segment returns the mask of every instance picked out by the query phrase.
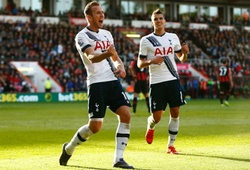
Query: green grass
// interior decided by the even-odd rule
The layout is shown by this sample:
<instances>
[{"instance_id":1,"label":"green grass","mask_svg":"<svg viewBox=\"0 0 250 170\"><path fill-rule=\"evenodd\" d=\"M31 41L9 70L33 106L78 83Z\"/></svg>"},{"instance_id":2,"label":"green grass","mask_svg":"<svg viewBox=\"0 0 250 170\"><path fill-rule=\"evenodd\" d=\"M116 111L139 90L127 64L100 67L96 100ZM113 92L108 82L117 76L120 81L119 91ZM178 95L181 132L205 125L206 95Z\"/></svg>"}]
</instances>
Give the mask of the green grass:
<instances>
[{"instance_id":1,"label":"green grass","mask_svg":"<svg viewBox=\"0 0 250 170\"><path fill-rule=\"evenodd\" d=\"M182 153L179 155L170 155L166 154L166 148L168 131L167 127L168 119L168 109L163 118L156 128L155 137L154 142L150 145L146 144L144 137L146 128L146 122L148 114L144 101L138 102L138 113L132 116L131 129L131 137L124 155L125 160L139 169L144 170L164 170L173 169L180 170L184 169L201 170L207 169L212 170L245 170L250 169L250 100L238 99L240 100L231 100L230 107L221 107L218 100L189 100L187 105L181 107L180 128L178 136L175 144L177 149ZM114 152L114 137L117 124L117 118L108 110L102 131L92 137L85 143L77 148L74 154L67 164L70 166L64 167L59 166L58 160L61 153L61 147L64 142L69 141L80 126L87 123L88 119L87 114L87 102L81 103L0 103L0 169L9 170L39 170L94 169L112 169L112 164Z\"/></svg>"}]
</instances>

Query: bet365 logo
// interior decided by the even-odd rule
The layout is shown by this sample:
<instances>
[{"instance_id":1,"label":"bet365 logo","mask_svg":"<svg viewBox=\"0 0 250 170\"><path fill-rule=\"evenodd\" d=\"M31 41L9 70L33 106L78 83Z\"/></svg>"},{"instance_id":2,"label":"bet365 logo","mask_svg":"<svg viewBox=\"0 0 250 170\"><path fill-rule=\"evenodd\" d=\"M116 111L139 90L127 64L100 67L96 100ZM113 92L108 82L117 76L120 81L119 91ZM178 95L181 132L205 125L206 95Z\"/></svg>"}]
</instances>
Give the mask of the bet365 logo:
<instances>
[{"instance_id":1,"label":"bet365 logo","mask_svg":"<svg viewBox=\"0 0 250 170\"><path fill-rule=\"evenodd\" d=\"M0 102L16 102L17 100L17 96L14 92L14 94L0 94Z\"/></svg>"}]
</instances>

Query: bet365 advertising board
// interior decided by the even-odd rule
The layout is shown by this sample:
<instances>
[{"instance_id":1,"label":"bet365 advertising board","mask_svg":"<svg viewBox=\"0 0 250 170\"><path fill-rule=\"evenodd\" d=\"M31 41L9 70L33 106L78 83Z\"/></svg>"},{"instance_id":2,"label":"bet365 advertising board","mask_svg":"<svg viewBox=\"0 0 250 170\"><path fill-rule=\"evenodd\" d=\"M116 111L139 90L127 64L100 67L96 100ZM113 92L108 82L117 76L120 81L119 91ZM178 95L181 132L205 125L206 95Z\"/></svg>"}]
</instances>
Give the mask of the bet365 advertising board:
<instances>
[{"instance_id":1,"label":"bet365 advertising board","mask_svg":"<svg viewBox=\"0 0 250 170\"><path fill-rule=\"evenodd\" d=\"M86 101L87 99L87 93L85 92L81 92L77 93L1 93L0 96L0 102L67 102L82 101Z\"/></svg>"},{"instance_id":2,"label":"bet365 advertising board","mask_svg":"<svg viewBox=\"0 0 250 170\"><path fill-rule=\"evenodd\" d=\"M86 92L72 92L68 93L0 93L0 103L7 102L72 102L83 101L87 101L87 97L88 97ZM129 100L132 100L133 98L133 94L131 93L127 93L126 91L126 96L127 96ZM139 94L138 99L139 100L145 99L143 95L144 94Z\"/></svg>"}]
</instances>

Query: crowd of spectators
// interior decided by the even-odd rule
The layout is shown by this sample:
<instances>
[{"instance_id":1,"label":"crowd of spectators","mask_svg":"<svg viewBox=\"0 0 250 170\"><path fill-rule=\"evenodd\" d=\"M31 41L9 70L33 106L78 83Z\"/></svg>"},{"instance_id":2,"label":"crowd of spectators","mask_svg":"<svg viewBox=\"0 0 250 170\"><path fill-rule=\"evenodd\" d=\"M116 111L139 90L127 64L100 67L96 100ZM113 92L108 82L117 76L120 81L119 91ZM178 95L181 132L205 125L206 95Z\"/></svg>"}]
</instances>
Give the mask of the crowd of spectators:
<instances>
[{"instance_id":1,"label":"crowd of spectators","mask_svg":"<svg viewBox=\"0 0 250 170\"><path fill-rule=\"evenodd\" d=\"M0 67L0 93L5 92L9 93L20 92L29 92L30 90L27 83L20 75L16 69L7 63L3 62L1 62Z\"/></svg>"},{"instance_id":2,"label":"crowd of spectators","mask_svg":"<svg viewBox=\"0 0 250 170\"><path fill-rule=\"evenodd\" d=\"M10 15L29 16L33 19L38 16L56 16L55 14L50 14L48 10L44 7L41 11L37 10L32 10L31 7L29 9L18 7L13 0L8 0L8 5L4 8L0 9L0 15ZM168 15L166 13L165 17L167 21L173 21L184 23L188 23L192 22L197 23L205 23L218 25L219 24L227 25L228 24L219 17L211 16L205 15L207 14L200 15L194 12L189 14L187 13L181 14L183 15L178 15L178 17L171 20L170 20ZM114 7L112 3L109 5L106 4L108 10L105 11L105 14L106 18L113 19L134 20L150 20L150 13L135 12L132 14L124 14L120 8L115 6ZM250 26L250 18L248 13L243 13L242 15L238 15L233 17L230 22L231 25L242 26L242 25L246 26ZM70 17L74 17L79 18L83 17L83 12L80 10L68 10L70 11L62 12L60 11L58 15L56 15L61 18L61 19Z\"/></svg>"},{"instance_id":3,"label":"crowd of spectators","mask_svg":"<svg viewBox=\"0 0 250 170\"><path fill-rule=\"evenodd\" d=\"M11 23L0 21L0 60L1 64L0 75L0 92L22 92L23 79L13 67L8 63L11 61L37 61L52 78L62 86L65 92L78 91L86 91L86 71L76 50L74 41L74 37L79 30L82 29L82 26L74 26L66 24L40 24L31 19L31 23L23 23L19 22ZM244 81L240 78L244 76L250 76L250 32L239 30L228 30L220 31L217 27L206 30L170 29L167 31L177 33L180 38L183 42L187 42L190 48L189 59L188 61L194 68L214 82L214 87L216 87L216 75L215 71L221 59L227 57L230 61L230 66L236 81L236 88L249 87L249 81ZM124 35L115 26L105 26L105 29L110 30L113 35L117 50L122 59L126 61L125 66L127 68L130 60L132 59L134 51L138 50L138 46L128 41ZM192 95L193 99L200 96L196 90L197 78L189 78L193 75L181 69L180 74L184 77L189 77L182 80L183 87L188 95ZM16 10L4 9L0 12L1 15L25 15L35 17L45 15L46 11L41 12L17 8ZM129 73L124 84L129 84L131 80ZM77 13L69 12L68 15L80 15ZM199 82L198 87L199 92Z\"/></svg>"},{"instance_id":4,"label":"crowd of spectators","mask_svg":"<svg viewBox=\"0 0 250 170\"><path fill-rule=\"evenodd\" d=\"M10 61L37 61L52 78L62 86L65 92L78 91L86 91L86 71L78 54L75 47L74 37L78 31L83 28L80 26L76 26L53 24L54 25L46 24L24 23L4 23L0 21L0 56L2 65L8 65ZM126 42L126 38L113 26L106 26L106 29L110 30L114 36L114 40L116 43L116 48L119 54L124 57L130 57L131 53L135 50L136 46L130 42ZM7 81L3 84L11 84L12 82ZM4 69L1 69L0 73L3 73ZM21 90L15 89L19 92Z\"/></svg>"}]
</instances>

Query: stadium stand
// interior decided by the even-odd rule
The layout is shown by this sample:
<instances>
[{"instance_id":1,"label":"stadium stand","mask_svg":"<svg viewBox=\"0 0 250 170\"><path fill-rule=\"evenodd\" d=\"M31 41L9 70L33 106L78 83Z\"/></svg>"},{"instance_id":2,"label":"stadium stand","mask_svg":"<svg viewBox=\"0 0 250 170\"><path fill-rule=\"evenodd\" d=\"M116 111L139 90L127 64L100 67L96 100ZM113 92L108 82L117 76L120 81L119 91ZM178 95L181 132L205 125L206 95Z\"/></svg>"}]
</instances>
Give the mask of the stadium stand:
<instances>
[{"instance_id":1,"label":"stadium stand","mask_svg":"<svg viewBox=\"0 0 250 170\"><path fill-rule=\"evenodd\" d=\"M40 24L35 22L35 17L47 15L46 11L40 12L13 7L9 7L1 10L0 15L14 15L27 16L31 17L30 23L16 22L5 22L0 20L0 86L0 92L21 92L23 88L26 84L22 76L18 72L10 63L10 61L38 61L41 67L57 82L63 87L64 92L77 91L86 91L86 72L76 51L74 44L74 37L78 31L83 27L81 26L73 26L66 23L62 24ZM181 40L189 44L190 50L188 61L193 68L206 77L214 82L214 92L216 96L216 77L215 70L219 63L221 58L230 58L230 68L232 69L235 82L235 94L244 96L249 93L250 59L250 35L248 31L239 29L225 30L220 30L219 26L220 18L208 18L205 16L195 16L190 18L184 18L180 19L181 24L186 21L200 23L208 23L211 29L190 29L184 28L168 29L168 31L177 33ZM132 58L134 50L138 50L138 46L120 32L120 27L112 25L107 25L104 27L112 32L118 53L125 63L125 67L127 67ZM193 89L192 81L195 79L189 71L183 70L179 70L179 74L183 77L183 87L187 95L189 95L193 98L201 97ZM83 14L76 11L71 11L59 15L64 18L70 16L81 17ZM242 24L246 25L250 25L249 20L237 18L231 22L238 25ZM127 17L131 19L147 19L149 15L135 14ZM131 80L129 73L123 86L128 86ZM142 27L146 32L150 32L151 28Z\"/></svg>"}]
</instances>

